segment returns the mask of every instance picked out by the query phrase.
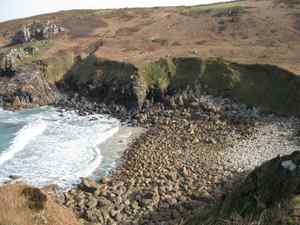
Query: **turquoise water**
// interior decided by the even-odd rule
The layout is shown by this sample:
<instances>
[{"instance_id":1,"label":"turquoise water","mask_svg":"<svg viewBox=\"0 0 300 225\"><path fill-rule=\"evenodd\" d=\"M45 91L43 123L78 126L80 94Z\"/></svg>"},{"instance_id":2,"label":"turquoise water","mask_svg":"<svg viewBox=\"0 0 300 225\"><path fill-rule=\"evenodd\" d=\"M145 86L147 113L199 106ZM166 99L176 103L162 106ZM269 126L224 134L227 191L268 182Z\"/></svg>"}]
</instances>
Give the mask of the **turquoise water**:
<instances>
[{"instance_id":1,"label":"turquoise water","mask_svg":"<svg viewBox=\"0 0 300 225\"><path fill-rule=\"evenodd\" d=\"M86 177L91 175L100 165L103 159L99 145L106 140L114 135L119 130L120 124L118 120L101 115L86 116L82 117L73 112L59 112L53 108L46 107L41 109L28 110L17 112L11 112L0 110L0 182L8 181L10 176L17 176L27 183L40 187L51 184L56 184L63 188L69 187L70 185L78 183L80 177Z\"/></svg>"}]
</instances>

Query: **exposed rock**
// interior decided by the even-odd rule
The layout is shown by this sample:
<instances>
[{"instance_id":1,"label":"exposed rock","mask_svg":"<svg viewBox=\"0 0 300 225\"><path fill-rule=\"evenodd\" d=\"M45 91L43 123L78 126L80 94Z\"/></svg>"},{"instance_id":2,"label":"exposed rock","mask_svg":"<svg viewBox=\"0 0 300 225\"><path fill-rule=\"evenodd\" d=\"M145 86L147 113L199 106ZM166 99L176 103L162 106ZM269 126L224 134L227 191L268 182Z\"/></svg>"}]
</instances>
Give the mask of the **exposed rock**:
<instances>
[{"instance_id":1,"label":"exposed rock","mask_svg":"<svg viewBox=\"0 0 300 225\"><path fill-rule=\"evenodd\" d=\"M97 189L97 184L94 180L87 178L81 178L81 182L80 187L83 191L88 192L95 192Z\"/></svg>"},{"instance_id":2,"label":"exposed rock","mask_svg":"<svg viewBox=\"0 0 300 225\"><path fill-rule=\"evenodd\" d=\"M66 82L70 84L74 88L78 90L82 93L95 98L103 102L114 104L114 103L126 106L128 108L141 108L145 100L147 88L144 84L142 79L139 77L137 68L133 64L102 59L98 59L95 55L90 55L72 69L66 79ZM81 75L85 73L85 77Z\"/></svg>"},{"instance_id":3,"label":"exposed rock","mask_svg":"<svg viewBox=\"0 0 300 225\"><path fill-rule=\"evenodd\" d=\"M0 53L0 76L7 75L11 75L11 76L15 73L18 62L20 62L25 58L29 56L31 56L37 53L39 49L35 47L33 47L27 46L29 47L21 48L13 48L3 51L5 52Z\"/></svg>"},{"instance_id":4,"label":"exposed rock","mask_svg":"<svg viewBox=\"0 0 300 225\"><path fill-rule=\"evenodd\" d=\"M58 99L58 95L55 88L50 86L44 77L38 66L32 65L23 65L23 66L16 68L15 74L12 76L0 76L0 95L4 107L17 109L22 108L30 107L47 105L55 103Z\"/></svg>"},{"instance_id":5,"label":"exposed rock","mask_svg":"<svg viewBox=\"0 0 300 225\"><path fill-rule=\"evenodd\" d=\"M289 218L290 216L289 222L292 224L300 224L300 196L298 195L297 195L291 199L288 206L289 214Z\"/></svg>"},{"instance_id":6,"label":"exposed rock","mask_svg":"<svg viewBox=\"0 0 300 225\"><path fill-rule=\"evenodd\" d=\"M51 38L54 35L60 32L64 32L64 28L52 23L49 20L47 23L43 24L44 23L35 22L24 27L18 31L16 33L12 40L13 43L16 44L25 43L30 42L34 40L43 40Z\"/></svg>"},{"instance_id":7,"label":"exposed rock","mask_svg":"<svg viewBox=\"0 0 300 225\"><path fill-rule=\"evenodd\" d=\"M17 52L13 50L9 51L11 52L5 53L0 54L0 76L4 74L8 74L11 75L15 72L16 68L16 62L18 58L23 58L23 55L17 53Z\"/></svg>"}]
</instances>

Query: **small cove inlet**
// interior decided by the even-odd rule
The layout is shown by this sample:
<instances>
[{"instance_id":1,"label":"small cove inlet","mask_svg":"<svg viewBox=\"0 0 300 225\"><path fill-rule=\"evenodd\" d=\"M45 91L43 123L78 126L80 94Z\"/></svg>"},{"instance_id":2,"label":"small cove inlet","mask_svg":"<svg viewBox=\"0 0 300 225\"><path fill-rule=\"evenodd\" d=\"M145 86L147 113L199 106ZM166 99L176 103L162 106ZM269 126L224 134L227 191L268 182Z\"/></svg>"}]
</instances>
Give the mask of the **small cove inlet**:
<instances>
[{"instance_id":1,"label":"small cove inlet","mask_svg":"<svg viewBox=\"0 0 300 225\"><path fill-rule=\"evenodd\" d=\"M0 182L2 183L10 180L11 177L18 177L23 181L34 186L41 187L53 184L57 185L61 188L65 189L79 183L81 177L99 176L107 174L114 166L121 155L121 150L128 141L133 131L122 126L119 120L103 115L98 115L80 116L75 113L70 111L64 112L60 112L51 107L44 107L42 108L13 112L5 111L0 109ZM113 139L115 135L118 139Z\"/></svg>"}]
</instances>

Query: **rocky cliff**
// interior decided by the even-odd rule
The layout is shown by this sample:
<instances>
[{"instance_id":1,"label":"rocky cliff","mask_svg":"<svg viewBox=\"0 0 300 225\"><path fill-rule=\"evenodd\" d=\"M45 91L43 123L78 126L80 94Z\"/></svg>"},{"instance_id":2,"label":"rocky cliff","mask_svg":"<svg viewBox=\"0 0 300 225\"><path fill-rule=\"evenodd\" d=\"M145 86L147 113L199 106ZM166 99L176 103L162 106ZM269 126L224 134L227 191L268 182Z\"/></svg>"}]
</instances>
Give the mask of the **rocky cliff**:
<instances>
[{"instance_id":1,"label":"rocky cliff","mask_svg":"<svg viewBox=\"0 0 300 225\"><path fill-rule=\"evenodd\" d=\"M1 105L7 108L14 109L18 109L22 108L42 106L52 104L58 99L58 94L55 87L50 85L45 78L39 66L31 64L33 65L24 65L17 67L13 74L1 74L0 79L0 93Z\"/></svg>"}]
</instances>

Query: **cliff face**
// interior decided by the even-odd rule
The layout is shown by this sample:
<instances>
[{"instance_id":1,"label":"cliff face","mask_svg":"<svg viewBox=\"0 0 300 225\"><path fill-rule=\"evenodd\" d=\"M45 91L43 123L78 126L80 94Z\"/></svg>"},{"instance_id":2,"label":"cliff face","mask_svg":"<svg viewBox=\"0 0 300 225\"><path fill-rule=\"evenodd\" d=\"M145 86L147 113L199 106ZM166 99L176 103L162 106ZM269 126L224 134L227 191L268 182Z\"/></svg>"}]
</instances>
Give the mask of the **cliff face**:
<instances>
[{"instance_id":1,"label":"cliff face","mask_svg":"<svg viewBox=\"0 0 300 225\"><path fill-rule=\"evenodd\" d=\"M125 106L128 108L142 108L146 95L147 87L141 78L138 74L138 69L132 64L104 59L98 58L94 55L91 55L86 58L79 60L77 64L66 74L64 83L74 89L88 96L109 104L120 104Z\"/></svg>"},{"instance_id":2,"label":"cliff face","mask_svg":"<svg viewBox=\"0 0 300 225\"><path fill-rule=\"evenodd\" d=\"M50 85L43 75L42 71L40 69L37 65L23 65L17 68L13 74L2 74L0 77L0 94L1 102L4 107L15 109L40 106L52 104L58 99L58 95L55 87L51 87Z\"/></svg>"}]
</instances>

